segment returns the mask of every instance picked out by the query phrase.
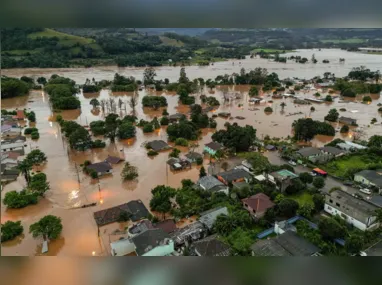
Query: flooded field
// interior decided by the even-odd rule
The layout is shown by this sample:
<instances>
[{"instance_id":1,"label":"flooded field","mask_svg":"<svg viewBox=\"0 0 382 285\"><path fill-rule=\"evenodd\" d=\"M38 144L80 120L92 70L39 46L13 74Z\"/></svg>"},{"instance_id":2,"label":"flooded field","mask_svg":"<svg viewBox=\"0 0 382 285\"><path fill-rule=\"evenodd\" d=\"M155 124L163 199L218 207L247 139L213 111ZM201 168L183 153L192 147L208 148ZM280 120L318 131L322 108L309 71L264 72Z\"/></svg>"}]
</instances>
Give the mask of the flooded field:
<instances>
[{"instance_id":1,"label":"flooded field","mask_svg":"<svg viewBox=\"0 0 382 285\"><path fill-rule=\"evenodd\" d=\"M117 239L112 233L117 229L123 229L124 225L114 224L100 228L101 238L97 235L98 231L93 216L93 212L140 198L148 208L151 195L151 189L160 184L179 187L182 179L198 180L199 167L193 165L191 170L176 172L170 171L166 164L169 151L161 153L153 158L149 158L143 145L145 141L156 139L168 140L165 127L150 134L145 134L137 127L137 135L135 139L117 141L113 144L108 143L105 149L82 152L71 151L62 135L48 102L48 95L41 91L34 91L28 96L2 100L2 109L26 108L36 111L37 121L35 126L39 129L40 139L36 141L27 140L27 152L35 148L41 149L48 156L48 163L39 169L47 175L51 188L38 204L21 209L8 210L2 204L1 211L1 223L10 220L21 220L24 227L24 235L10 242L2 243L2 255L41 255L41 240L36 240L28 233L29 225L48 214L62 217L63 227L62 238L49 244L49 255L80 256L109 255L109 241ZM373 101L370 105L359 103L360 98L340 103L338 99L331 103L326 103L307 105L295 105L292 98L275 99L263 93L263 102L257 105L250 105L248 101L249 86L221 86L212 91L204 89L203 94L216 97L222 105L214 113L229 112L234 119L217 118L218 129L222 129L227 121L241 125L249 124L256 128L258 137L286 137L291 134L291 124L295 119L309 117L322 121L330 108L346 108L347 112L340 112L340 115L358 119L359 129L363 129L360 136L365 139L374 134L380 134L382 130L381 122L382 118L378 111L377 103L382 101L378 95L371 95ZM100 179L100 185L80 171L80 166L86 159L95 162L102 161L109 155L120 156L138 168L139 176L135 182L122 182L120 175L123 164L113 166L113 174ZM113 93L107 89L95 94L77 94L82 106L81 110L64 111L60 113L65 120L74 120L83 125L87 125L92 121L104 118L102 111L95 112L89 103L92 98L102 99L113 98L128 102L131 93ZM100 68L92 74L91 69L77 70L36 72L35 76L55 73L73 78L78 83L83 83L86 77L98 79L112 78L117 69ZM171 114L188 112L190 107L178 104L178 95L158 91L157 95L165 96L168 102L167 110ZM138 118L147 120L161 116L162 110L153 111L142 107L141 100L147 91L139 91L139 103L136 108ZM18 180L5 186L1 194L1 200L8 191L22 189L27 184L21 175ZM195 151L202 151L204 144L210 141L213 130L203 130L201 138L198 142L199 146ZM316 146L321 146L334 138L332 137L318 136L311 143ZM240 94L240 98L224 104L223 96L224 92ZM98 206L82 209L70 209L96 201ZM122 116L131 113L131 108L127 105L117 112ZM168 68L173 73L170 80L176 80L179 72L178 68ZM125 69L121 74L139 76L133 69ZM187 67L187 75L191 78L198 67ZM351 132L347 135L335 135L350 141L355 133ZM273 107L273 113L263 113L266 106ZM369 125L374 116L379 121L376 125ZM15 70L7 70L5 74L15 76ZM161 77L170 77L160 73L167 68L156 70ZM314 95L301 92L299 95L310 98ZM206 156L204 164L207 170L209 160ZM280 105L282 101L287 103L283 111ZM200 94L196 94L196 102L200 103ZM24 75L30 75L31 70L25 70ZM223 74L224 70L220 69L216 74ZM188 148L181 148L184 155ZM310 111L311 106L315 107L315 112ZM237 115L245 119L236 119ZM260 66L259 62L252 67ZM209 73L209 78L215 73ZM197 77L203 76L202 72Z\"/></svg>"},{"instance_id":2,"label":"flooded field","mask_svg":"<svg viewBox=\"0 0 382 285\"><path fill-rule=\"evenodd\" d=\"M252 59L248 57L244 60L230 60L221 62L217 62L209 66L190 66L186 68L187 76L191 79L202 77L206 79L210 78L213 79L217 76L226 74L239 73L240 69L244 67L247 71L258 67L267 68L268 72L274 72L278 74L280 78L294 77L310 79L316 76L321 76L326 72L334 73L338 77L346 76L352 68L363 65L373 71L382 69L382 55L365 54L353 52L349 52L338 49L327 49L317 50L309 49L307 50L301 50L283 55L289 57L293 55L298 55L310 59L313 54L318 61L317 64L308 63L302 64L289 60L285 63L279 63L267 59L255 58ZM79 84L83 84L87 78L94 78L98 81L104 79L111 80L116 72L126 76L133 76L138 79L142 78L144 68L135 68L111 66L104 67L82 68L42 69L38 68L12 69L2 70L3 75L14 77L29 76L36 77L43 76L48 77L53 74L61 75L73 79ZM179 76L180 67L161 66L156 68L157 79L162 79L167 78L171 81L178 80ZM331 63L325 64L321 62L326 58ZM344 58L346 62L340 63L338 58Z\"/></svg>"}]
</instances>

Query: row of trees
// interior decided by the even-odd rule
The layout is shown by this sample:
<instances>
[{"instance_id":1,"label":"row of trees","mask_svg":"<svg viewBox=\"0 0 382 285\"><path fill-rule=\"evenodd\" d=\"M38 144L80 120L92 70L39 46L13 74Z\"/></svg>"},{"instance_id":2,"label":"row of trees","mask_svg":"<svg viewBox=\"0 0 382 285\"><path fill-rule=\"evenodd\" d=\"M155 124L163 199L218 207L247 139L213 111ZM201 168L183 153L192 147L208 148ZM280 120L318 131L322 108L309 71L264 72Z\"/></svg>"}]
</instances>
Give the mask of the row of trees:
<instances>
[{"instance_id":1,"label":"row of trees","mask_svg":"<svg viewBox=\"0 0 382 285\"><path fill-rule=\"evenodd\" d=\"M309 141L314 138L315 135L322 135L333 136L335 135L335 131L334 127L327 123L318 121L315 121L310 118L303 118L297 120L293 122L292 126L294 131L294 138L297 140L302 140Z\"/></svg>"},{"instance_id":2,"label":"row of trees","mask_svg":"<svg viewBox=\"0 0 382 285\"><path fill-rule=\"evenodd\" d=\"M65 110L78 109L81 107L81 103L75 95L78 93L78 89L75 86L75 82L69 78L61 77L55 74L50 77L50 78L46 85L44 86L44 90L49 94L53 109L61 110Z\"/></svg>"}]
</instances>

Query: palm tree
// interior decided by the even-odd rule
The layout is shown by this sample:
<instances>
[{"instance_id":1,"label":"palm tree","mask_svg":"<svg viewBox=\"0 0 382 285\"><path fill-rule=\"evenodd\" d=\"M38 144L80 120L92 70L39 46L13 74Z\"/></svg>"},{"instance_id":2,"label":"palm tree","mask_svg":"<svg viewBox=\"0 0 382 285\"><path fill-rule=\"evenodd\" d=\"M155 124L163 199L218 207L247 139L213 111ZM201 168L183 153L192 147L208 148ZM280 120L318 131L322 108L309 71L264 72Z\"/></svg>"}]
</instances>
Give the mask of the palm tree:
<instances>
[{"instance_id":1,"label":"palm tree","mask_svg":"<svg viewBox=\"0 0 382 285\"><path fill-rule=\"evenodd\" d=\"M25 159L23 161L19 163L18 168L24 175L25 178L28 185L29 185L30 179L30 171L32 168L32 164L29 160Z\"/></svg>"},{"instance_id":2,"label":"palm tree","mask_svg":"<svg viewBox=\"0 0 382 285\"><path fill-rule=\"evenodd\" d=\"M378 69L374 74L374 78L377 84L378 84L380 77L380 72Z\"/></svg>"}]
</instances>

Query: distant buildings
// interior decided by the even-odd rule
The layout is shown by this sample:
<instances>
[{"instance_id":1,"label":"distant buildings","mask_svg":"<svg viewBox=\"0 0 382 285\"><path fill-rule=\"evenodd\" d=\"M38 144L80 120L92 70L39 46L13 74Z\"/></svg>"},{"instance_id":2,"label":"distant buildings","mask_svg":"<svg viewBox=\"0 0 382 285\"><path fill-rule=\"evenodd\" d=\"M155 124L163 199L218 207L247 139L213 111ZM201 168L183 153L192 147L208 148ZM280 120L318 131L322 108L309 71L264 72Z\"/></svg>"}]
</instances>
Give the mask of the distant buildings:
<instances>
[{"instance_id":1,"label":"distant buildings","mask_svg":"<svg viewBox=\"0 0 382 285\"><path fill-rule=\"evenodd\" d=\"M377 188L377 189L382 190L382 170L364 170L359 172L354 175L354 181L361 183L367 186L371 186Z\"/></svg>"}]
</instances>

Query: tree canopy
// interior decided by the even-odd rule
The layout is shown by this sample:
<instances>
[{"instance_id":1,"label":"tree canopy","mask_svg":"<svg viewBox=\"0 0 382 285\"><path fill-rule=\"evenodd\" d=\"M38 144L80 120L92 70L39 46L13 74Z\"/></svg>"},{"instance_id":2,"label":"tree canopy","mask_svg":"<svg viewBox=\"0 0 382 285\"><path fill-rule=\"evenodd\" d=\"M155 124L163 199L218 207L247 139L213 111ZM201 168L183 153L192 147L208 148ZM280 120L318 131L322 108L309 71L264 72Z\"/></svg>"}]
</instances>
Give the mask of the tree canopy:
<instances>
[{"instance_id":1,"label":"tree canopy","mask_svg":"<svg viewBox=\"0 0 382 285\"><path fill-rule=\"evenodd\" d=\"M225 147L230 148L238 152L244 151L248 151L251 146L253 146L256 139L256 129L249 125L247 125L244 127L239 126L237 123L232 124L226 123L226 130L220 130L216 132L212 135L212 139L224 145Z\"/></svg>"},{"instance_id":2,"label":"tree canopy","mask_svg":"<svg viewBox=\"0 0 382 285\"><path fill-rule=\"evenodd\" d=\"M62 231L63 227L61 222L61 218L51 215L47 215L34 224L30 225L29 231L33 236L35 238L42 236L45 240L47 238L51 240L56 239L59 237Z\"/></svg>"}]
</instances>

